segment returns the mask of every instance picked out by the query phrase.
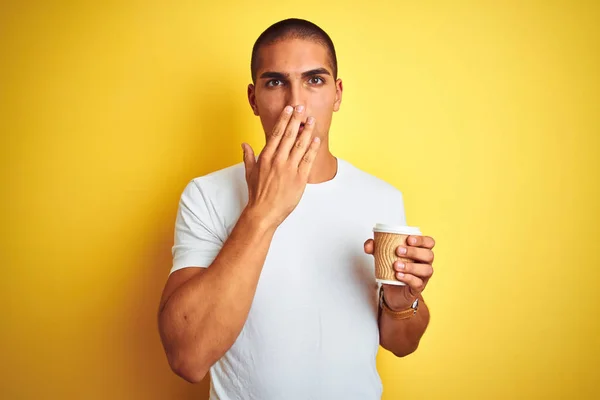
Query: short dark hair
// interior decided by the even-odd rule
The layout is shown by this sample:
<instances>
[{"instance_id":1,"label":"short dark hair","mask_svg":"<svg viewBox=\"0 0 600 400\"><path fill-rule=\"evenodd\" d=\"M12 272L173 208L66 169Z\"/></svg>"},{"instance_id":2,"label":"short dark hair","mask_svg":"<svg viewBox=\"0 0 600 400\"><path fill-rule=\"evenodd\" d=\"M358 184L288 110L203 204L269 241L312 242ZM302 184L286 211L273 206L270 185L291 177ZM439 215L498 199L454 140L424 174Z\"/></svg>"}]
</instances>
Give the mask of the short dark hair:
<instances>
[{"instance_id":1,"label":"short dark hair","mask_svg":"<svg viewBox=\"0 0 600 400\"><path fill-rule=\"evenodd\" d=\"M258 38L253 46L251 58L251 69L252 81L255 83L258 66L258 53L261 47L269 45L285 39L304 39L314 41L326 47L328 51L334 79L337 79L337 75L338 71L336 54L333 42L327 33L317 25L309 21L295 18L290 18L275 23L266 29Z\"/></svg>"}]
</instances>

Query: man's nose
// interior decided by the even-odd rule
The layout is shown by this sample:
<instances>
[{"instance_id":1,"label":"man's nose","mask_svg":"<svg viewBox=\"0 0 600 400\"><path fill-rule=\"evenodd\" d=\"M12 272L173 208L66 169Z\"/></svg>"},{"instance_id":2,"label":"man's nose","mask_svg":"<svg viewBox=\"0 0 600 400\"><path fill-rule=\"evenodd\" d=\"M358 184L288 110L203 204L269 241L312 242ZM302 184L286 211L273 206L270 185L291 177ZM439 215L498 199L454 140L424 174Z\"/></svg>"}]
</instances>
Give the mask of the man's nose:
<instances>
[{"instance_id":1,"label":"man's nose","mask_svg":"<svg viewBox=\"0 0 600 400\"><path fill-rule=\"evenodd\" d=\"M295 107L301 105L303 105L306 109L306 100L303 94L301 85L290 85L290 90L288 94L287 104L292 106Z\"/></svg>"}]
</instances>

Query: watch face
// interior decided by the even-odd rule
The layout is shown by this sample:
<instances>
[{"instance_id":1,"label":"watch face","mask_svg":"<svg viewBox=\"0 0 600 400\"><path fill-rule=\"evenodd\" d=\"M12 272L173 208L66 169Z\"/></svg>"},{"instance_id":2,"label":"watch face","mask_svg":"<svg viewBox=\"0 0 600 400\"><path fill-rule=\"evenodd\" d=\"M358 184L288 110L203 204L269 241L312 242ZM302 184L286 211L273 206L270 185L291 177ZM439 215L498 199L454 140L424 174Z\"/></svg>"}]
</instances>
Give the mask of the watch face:
<instances>
[{"instance_id":1,"label":"watch face","mask_svg":"<svg viewBox=\"0 0 600 400\"><path fill-rule=\"evenodd\" d=\"M416 310L418 307L418 298L416 299L415 300L412 305L412 308Z\"/></svg>"}]
</instances>

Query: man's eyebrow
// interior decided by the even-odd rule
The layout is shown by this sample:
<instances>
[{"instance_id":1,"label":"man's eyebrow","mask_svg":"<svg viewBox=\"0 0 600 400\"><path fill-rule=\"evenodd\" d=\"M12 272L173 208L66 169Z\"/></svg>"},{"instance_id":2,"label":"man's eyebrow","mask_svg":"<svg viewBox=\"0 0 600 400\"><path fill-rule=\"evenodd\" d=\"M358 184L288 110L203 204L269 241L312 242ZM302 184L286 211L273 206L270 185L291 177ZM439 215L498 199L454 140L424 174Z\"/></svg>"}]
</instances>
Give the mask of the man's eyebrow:
<instances>
[{"instance_id":1,"label":"man's eyebrow","mask_svg":"<svg viewBox=\"0 0 600 400\"><path fill-rule=\"evenodd\" d=\"M272 71L268 71L261 74L259 78L262 79L279 79L281 80L289 78L289 74L278 72ZM316 75L332 75L326 68L317 68L312 70L306 71L301 74L302 78L304 78Z\"/></svg>"},{"instance_id":2,"label":"man's eyebrow","mask_svg":"<svg viewBox=\"0 0 600 400\"><path fill-rule=\"evenodd\" d=\"M304 78L316 75L331 75L329 71L325 68L318 68L316 69L310 70L302 73L302 77Z\"/></svg>"},{"instance_id":3,"label":"man's eyebrow","mask_svg":"<svg viewBox=\"0 0 600 400\"><path fill-rule=\"evenodd\" d=\"M287 74L286 74L278 72L267 71L260 75L261 80L262 79L266 78L267 79L286 79L290 76Z\"/></svg>"}]
</instances>

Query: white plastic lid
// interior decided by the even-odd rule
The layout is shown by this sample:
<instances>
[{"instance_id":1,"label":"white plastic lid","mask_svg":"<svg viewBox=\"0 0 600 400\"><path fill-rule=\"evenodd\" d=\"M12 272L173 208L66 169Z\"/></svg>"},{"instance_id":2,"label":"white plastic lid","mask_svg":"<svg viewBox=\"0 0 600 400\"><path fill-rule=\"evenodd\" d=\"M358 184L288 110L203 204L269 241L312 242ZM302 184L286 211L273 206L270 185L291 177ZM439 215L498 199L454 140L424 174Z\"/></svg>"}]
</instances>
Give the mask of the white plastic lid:
<instances>
[{"instance_id":1,"label":"white plastic lid","mask_svg":"<svg viewBox=\"0 0 600 400\"><path fill-rule=\"evenodd\" d=\"M408 235L422 235L422 234L418 227L414 227L398 225L390 225L377 223L375 227L373 228L373 232L377 232L392 233Z\"/></svg>"}]
</instances>

